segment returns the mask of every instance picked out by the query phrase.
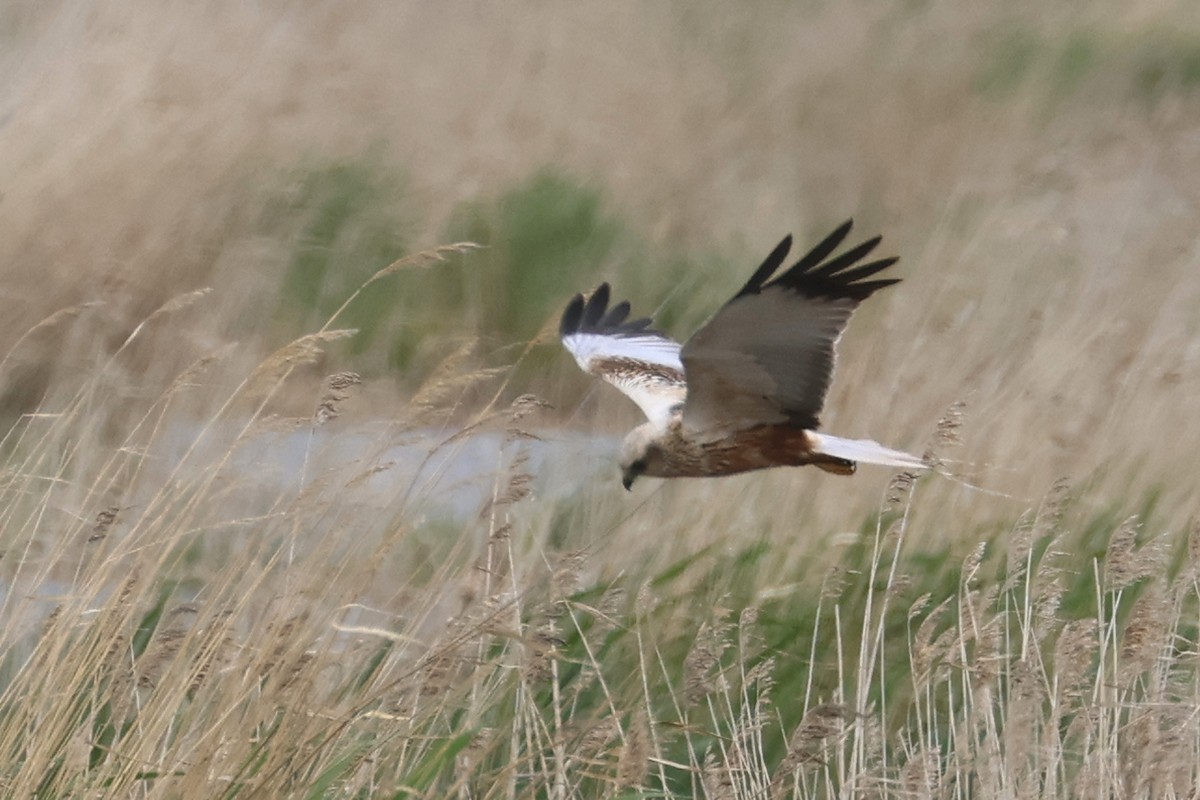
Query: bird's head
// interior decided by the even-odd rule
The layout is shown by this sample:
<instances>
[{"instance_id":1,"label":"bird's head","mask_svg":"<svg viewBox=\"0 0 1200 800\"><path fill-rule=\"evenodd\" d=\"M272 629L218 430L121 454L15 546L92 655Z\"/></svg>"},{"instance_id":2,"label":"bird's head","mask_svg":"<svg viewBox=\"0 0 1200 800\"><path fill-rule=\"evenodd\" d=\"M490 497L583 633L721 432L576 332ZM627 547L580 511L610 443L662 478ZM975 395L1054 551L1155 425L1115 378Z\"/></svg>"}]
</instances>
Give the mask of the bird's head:
<instances>
[{"instance_id":1,"label":"bird's head","mask_svg":"<svg viewBox=\"0 0 1200 800\"><path fill-rule=\"evenodd\" d=\"M630 490L637 477L644 474L661 476L664 465L663 454L657 442L657 431L649 422L636 428L628 434L623 443L619 463L622 475L622 484L626 490Z\"/></svg>"}]
</instances>

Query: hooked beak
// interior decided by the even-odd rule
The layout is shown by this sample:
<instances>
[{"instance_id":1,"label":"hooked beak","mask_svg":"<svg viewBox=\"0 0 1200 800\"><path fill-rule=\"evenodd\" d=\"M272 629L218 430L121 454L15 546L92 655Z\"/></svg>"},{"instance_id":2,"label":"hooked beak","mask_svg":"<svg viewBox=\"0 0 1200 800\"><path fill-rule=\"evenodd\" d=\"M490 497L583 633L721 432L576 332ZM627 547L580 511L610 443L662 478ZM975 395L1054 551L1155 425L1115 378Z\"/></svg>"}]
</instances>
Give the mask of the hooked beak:
<instances>
[{"instance_id":1,"label":"hooked beak","mask_svg":"<svg viewBox=\"0 0 1200 800\"><path fill-rule=\"evenodd\" d=\"M636 478L636 476L630 473L624 473L622 476L622 484L626 491L631 491L632 484Z\"/></svg>"}]
</instances>

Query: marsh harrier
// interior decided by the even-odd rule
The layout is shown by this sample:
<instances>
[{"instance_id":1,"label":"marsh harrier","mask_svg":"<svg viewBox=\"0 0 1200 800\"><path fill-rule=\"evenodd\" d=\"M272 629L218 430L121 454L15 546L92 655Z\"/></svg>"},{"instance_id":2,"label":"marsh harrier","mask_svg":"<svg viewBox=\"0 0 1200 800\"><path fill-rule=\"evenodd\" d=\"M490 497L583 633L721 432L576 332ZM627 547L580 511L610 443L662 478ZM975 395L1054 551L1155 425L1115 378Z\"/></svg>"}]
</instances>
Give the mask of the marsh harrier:
<instances>
[{"instance_id":1,"label":"marsh harrier","mask_svg":"<svg viewBox=\"0 0 1200 800\"><path fill-rule=\"evenodd\" d=\"M878 236L833 256L852 228L848 220L789 268L775 276L792 246L790 234L774 249L741 290L682 345L650 327L651 319L629 320L630 304L623 301L609 308L610 287L602 283L588 299L576 294L565 310L559 327L562 341L584 371L607 381L632 399L649 419L627 435L619 458L625 489L640 475L668 478L722 476L771 467L813 464L831 473L852 475L858 462L913 469L925 468L920 458L867 440L850 440L816 432L834 366L835 346L855 308L875 291L899 282L894 278L868 280L899 260L893 257L859 264L881 242Z\"/></svg>"}]
</instances>

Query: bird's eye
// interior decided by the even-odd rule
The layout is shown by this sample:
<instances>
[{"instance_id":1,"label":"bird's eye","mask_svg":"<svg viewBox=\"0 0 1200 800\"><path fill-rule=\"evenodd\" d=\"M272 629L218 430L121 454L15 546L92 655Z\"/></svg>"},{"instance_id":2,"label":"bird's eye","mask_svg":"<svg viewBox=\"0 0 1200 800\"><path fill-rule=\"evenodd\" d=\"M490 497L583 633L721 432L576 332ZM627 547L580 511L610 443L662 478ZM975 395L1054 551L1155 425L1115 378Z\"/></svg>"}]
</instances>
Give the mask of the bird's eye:
<instances>
[{"instance_id":1,"label":"bird's eye","mask_svg":"<svg viewBox=\"0 0 1200 800\"><path fill-rule=\"evenodd\" d=\"M629 468L629 472L633 474L639 475L645 472L647 464L645 459L638 459L630 464Z\"/></svg>"}]
</instances>

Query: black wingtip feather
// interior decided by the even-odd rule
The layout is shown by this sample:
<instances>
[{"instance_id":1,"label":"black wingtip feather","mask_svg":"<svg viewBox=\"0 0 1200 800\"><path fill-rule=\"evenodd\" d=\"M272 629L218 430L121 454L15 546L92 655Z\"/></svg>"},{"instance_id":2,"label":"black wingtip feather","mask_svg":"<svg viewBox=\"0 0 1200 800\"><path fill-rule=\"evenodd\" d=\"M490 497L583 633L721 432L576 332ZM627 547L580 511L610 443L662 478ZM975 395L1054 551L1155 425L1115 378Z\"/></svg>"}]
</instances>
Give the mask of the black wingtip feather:
<instances>
[{"instance_id":1,"label":"black wingtip feather","mask_svg":"<svg viewBox=\"0 0 1200 800\"><path fill-rule=\"evenodd\" d=\"M743 295L755 293L759 291L766 280L770 278L782 263L790 250L793 240L792 236L789 232L766 258L736 296L739 297Z\"/></svg>"},{"instance_id":2,"label":"black wingtip feather","mask_svg":"<svg viewBox=\"0 0 1200 800\"><path fill-rule=\"evenodd\" d=\"M900 283L901 279L887 279L857 283L852 284L851 287L854 291L850 296L861 301L878 290Z\"/></svg>"},{"instance_id":3,"label":"black wingtip feather","mask_svg":"<svg viewBox=\"0 0 1200 800\"><path fill-rule=\"evenodd\" d=\"M764 283L778 265L774 264L770 272L763 274L775 252L754 275L739 295L754 293L776 286L796 291L809 296L845 298L861 301L877 290L897 283L900 279L862 280L880 272L898 261L897 257L890 257L855 266L860 261L871 253L882 240L881 235L871 238L835 257L829 258L850 233L854 222L851 218L839 226L783 273L768 283Z\"/></svg>"},{"instance_id":4,"label":"black wingtip feather","mask_svg":"<svg viewBox=\"0 0 1200 800\"><path fill-rule=\"evenodd\" d=\"M846 269L871 253L879 244L882 240L882 236L876 236L854 247L842 254L824 263L818 268L810 270L808 274L814 277L830 277Z\"/></svg>"},{"instance_id":5,"label":"black wingtip feather","mask_svg":"<svg viewBox=\"0 0 1200 800\"><path fill-rule=\"evenodd\" d=\"M603 319L610 295L610 288L608 283L602 283L589 298L584 308L582 325L587 329L595 329Z\"/></svg>"},{"instance_id":6,"label":"black wingtip feather","mask_svg":"<svg viewBox=\"0 0 1200 800\"><path fill-rule=\"evenodd\" d=\"M619 336L642 335L662 335L650 328L653 320L644 318L626 321L631 309L629 301L622 301L609 309L608 304L611 291L608 283L603 283L587 298L580 294L575 295L569 302L560 321L560 338L579 333L592 333Z\"/></svg>"},{"instance_id":7,"label":"black wingtip feather","mask_svg":"<svg viewBox=\"0 0 1200 800\"><path fill-rule=\"evenodd\" d=\"M601 323L605 327L617 327L626 319L630 312L631 308L629 301L622 301L608 311Z\"/></svg>"},{"instance_id":8,"label":"black wingtip feather","mask_svg":"<svg viewBox=\"0 0 1200 800\"><path fill-rule=\"evenodd\" d=\"M799 270L806 271L818 265L838 247L848 235L853 226L853 218L845 221L800 259L789 271Z\"/></svg>"},{"instance_id":9,"label":"black wingtip feather","mask_svg":"<svg viewBox=\"0 0 1200 800\"><path fill-rule=\"evenodd\" d=\"M583 318L583 314L585 303L584 298L582 294L576 294L567 305L560 322L560 338L574 333L578 331Z\"/></svg>"},{"instance_id":10,"label":"black wingtip feather","mask_svg":"<svg viewBox=\"0 0 1200 800\"><path fill-rule=\"evenodd\" d=\"M877 260L843 272L838 277L845 282L853 282L862 280L875 274L885 269L898 261L898 257L891 257L883 259ZM892 282L898 282L900 279L892 279Z\"/></svg>"}]
</instances>

